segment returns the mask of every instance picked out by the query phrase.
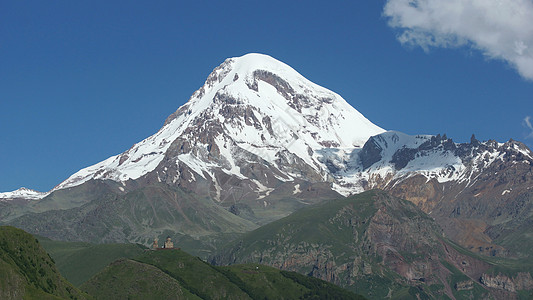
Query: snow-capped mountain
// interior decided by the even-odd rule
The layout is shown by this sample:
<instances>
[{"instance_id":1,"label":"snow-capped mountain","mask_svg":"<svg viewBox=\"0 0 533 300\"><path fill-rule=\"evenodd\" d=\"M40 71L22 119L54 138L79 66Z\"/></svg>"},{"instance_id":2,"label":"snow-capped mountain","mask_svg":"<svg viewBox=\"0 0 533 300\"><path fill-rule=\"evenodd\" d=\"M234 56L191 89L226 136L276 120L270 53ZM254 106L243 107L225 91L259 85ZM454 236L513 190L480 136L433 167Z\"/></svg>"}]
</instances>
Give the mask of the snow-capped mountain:
<instances>
[{"instance_id":1,"label":"snow-capped mountain","mask_svg":"<svg viewBox=\"0 0 533 300\"><path fill-rule=\"evenodd\" d=\"M282 184L290 182L295 191L301 188L300 182L328 182L333 190L343 195L358 193L373 187L391 188L402 180L419 175L438 182L470 182L494 161L507 153L498 142L489 142L472 145L455 143L445 137L426 135L409 136L399 132L385 130L373 124L337 94L311 82L287 65L269 56L260 54L248 54L241 57L230 58L213 70L202 87L193 94L188 102L171 115L157 133L135 145L125 152L79 171L54 188L52 192L81 185L89 180L110 180L120 183L123 192L131 182L162 182L206 194L219 201L235 191L236 186L247 191L249 199L263 199ZM533 157L531 151L521 144L510 150L529 158ZM27 198L36 199L44 197L49 193L31 193ZM4 193L4 199L21 193Z\"/></svg>"},{"instance_id":2,"label":"snow-capped mountain","mask_svg":"<svg viewBox=\"0 0 533 300\"><path fill-rule=\"evenodd\" d=\"M193 94L189 101L169 117L160 131L121 154L79 171L57 186L54 190L77 186L91 179L109 179L120 182L138 179L152 172L158 181L176 184L200 179L212 182L219 200L221 191L220 172L239 179L249 181L258 192L266 192L281 182L299 179L327 182L329 174L322 160L321 151L326 148L348 149L361 148L369 137L385 131L373 124L337 94L311 82L287 65L266 55L250 54L241 57L228 59L211 73L202 87ZM250 164L259 163L267 166L268 172L264 170L259 175L250 170Z\"/></svg>"}]
</instances>

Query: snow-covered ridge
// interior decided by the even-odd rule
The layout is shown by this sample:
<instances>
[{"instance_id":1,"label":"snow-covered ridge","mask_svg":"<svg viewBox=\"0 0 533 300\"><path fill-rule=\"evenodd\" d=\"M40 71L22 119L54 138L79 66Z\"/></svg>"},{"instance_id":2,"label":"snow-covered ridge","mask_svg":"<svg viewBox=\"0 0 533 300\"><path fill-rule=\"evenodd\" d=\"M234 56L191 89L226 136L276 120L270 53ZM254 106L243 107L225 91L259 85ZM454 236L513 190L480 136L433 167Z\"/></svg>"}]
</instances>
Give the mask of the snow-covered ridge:
<instances>
[{"instance_id":1,"label":"snow-covered ridge","mask_svg":"<svg viewBox=\"0 0 533 300\"><path fill-rule=\"evenodd\" d=\"M471 143L456 143L444 136L419 135L411 136L395 131L390 131L370 138L362 149L356 149L352 151L329 149L323 157L325 163L329 166L331 173L337 180L334 186L337 191L346 195L361 192L372 187L390 188L403 180L419 175L426 177L427 181L436 180L439 184L453 182L469 186L474 184L481 174L493 166L495 162L504 163L511 160L513 164L522 163L533 166L533 154L525 145L511 140L506 143L498 143L494 141L479 142L473 137Z\"/></svg>"},{"instance_id":2,"label":"snow-covered ridge","mask_svg":"<svg viewBox=\"0 0 533 300\"><path fill-rule=\"evenodd\" d=\"M18 199L39 200L47 196L49 193L44 192L40 192L22 187L22 188L19 189L11 192L8 192L0 193L0 201L5 201L7 200Z\"/></svg>"},{"instance_id":3,"label":"snow-covered ridge","mask_svg":"<svg viewBox=\"0 0 533 300\"><path fill-rule=\"evenodd\" d=\"M386 178L388 174L393 174L396 178L413 174L420 174L425 176L429 179L433 178L437 179L440 183L456 179L458 179L458 175L465 168L460 157L456 156L453 151L444 148L442 145L430 147L427 149L418 149L425 143L429 142L433 136L425 135L410 136L399 132L389 132L382 135L385 145L383 145L382 158L379 162L374 164L366 171L370 176L374 176L378 175L382 178ZM416 151L413 157L409 157L409 151ZM402 152L406 153L403 156Z\"/></svg>"}]
</instances>

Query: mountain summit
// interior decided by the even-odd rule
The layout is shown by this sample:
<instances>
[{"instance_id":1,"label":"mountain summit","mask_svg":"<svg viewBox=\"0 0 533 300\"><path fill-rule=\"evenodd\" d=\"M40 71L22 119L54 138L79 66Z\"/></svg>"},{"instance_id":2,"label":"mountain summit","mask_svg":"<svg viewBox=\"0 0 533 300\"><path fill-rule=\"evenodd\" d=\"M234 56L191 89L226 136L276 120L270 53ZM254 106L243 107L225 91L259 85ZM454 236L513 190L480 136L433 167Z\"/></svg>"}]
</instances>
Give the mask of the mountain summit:
<instances>
[{"instance_id":1,"label":"mountain summit","mask_svg":"<svg viewBox=\"0 0 533 300\"><path fill-rule=\"evenodd\" d=\"M109 179L120 182L138 179L151 173L157 181L190 186L192 181L206 180L212 184L216 198L220 200L221 187L221 177L231 176L237 179L249 181L254 191L262 195L281 182L297 180L327 181L328 175L327 168L321 161L323 148L360 148L372 136L385 131L373 124L337 94L311 82L287 65L269 56L261 54L248 54L241 57L227 59L209 75L204 85L192 95L189 101L169 117L159 132L139 143L123 153L81 170L57 186L54 190L77 186L91 179ZM250 166L258 163L263 165L261 172L254 171Z\"/></svg>"}]
</instances>

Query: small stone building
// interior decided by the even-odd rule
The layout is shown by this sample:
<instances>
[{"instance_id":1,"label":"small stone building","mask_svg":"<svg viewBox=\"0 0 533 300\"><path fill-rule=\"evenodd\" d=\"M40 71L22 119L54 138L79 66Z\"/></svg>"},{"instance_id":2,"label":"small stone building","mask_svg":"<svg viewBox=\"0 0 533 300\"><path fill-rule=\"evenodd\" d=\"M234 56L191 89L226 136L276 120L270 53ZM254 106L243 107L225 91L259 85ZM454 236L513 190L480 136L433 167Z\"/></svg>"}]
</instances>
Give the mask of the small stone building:
<instances>
[{"instance_id":1,"label":"small stone building","mask_svg":"<svg viewBox=\"0 0 533 300\"><path fill-rule=\"evenodd\" d=\"M162 248L169 249L170 249L174 248L174 245L172 241L171 240L170 236L167 236L166 240L164 244L164 247Z\"/></svg>"}]
</instances>

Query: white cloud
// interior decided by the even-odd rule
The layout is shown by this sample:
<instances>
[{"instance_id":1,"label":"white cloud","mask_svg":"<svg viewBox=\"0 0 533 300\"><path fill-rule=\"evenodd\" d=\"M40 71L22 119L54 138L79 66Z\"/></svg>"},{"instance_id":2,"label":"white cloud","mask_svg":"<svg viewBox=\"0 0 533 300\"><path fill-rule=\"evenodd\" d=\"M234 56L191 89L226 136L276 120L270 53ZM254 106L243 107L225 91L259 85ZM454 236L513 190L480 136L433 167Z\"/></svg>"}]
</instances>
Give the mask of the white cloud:
<instances>
[{"instance_id":1,"label":"white cloud","mask_svg":"<svg viewBox=\"0 0 533 300\"><path fill-rule=\"evenodd\" d=\"M533 127L531 123L531 118L530 116L526 116L523 121L523 125L530 130L530 133L525 137L528 138L533 138Z\"/></svg>"},{"instance_id":2,"label":"white cloud","mask_svg":"<svg viewBox=\"0 0 533 300\"><path fill-rule=\"evenodd\" d=\"M516 69L521 76L529 80L533 80L533 0L387 0L382 14L388 18L390 26L401 30L398 40L403 44L420 46L426 51L432 47L459 47L467 45L479 50L486 56L492 59L499 59L507 62Z\"/></svg>"}]
</instances>

